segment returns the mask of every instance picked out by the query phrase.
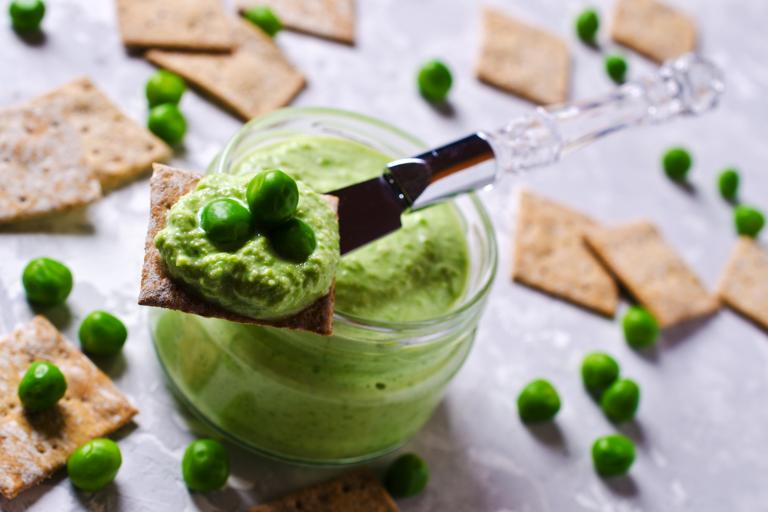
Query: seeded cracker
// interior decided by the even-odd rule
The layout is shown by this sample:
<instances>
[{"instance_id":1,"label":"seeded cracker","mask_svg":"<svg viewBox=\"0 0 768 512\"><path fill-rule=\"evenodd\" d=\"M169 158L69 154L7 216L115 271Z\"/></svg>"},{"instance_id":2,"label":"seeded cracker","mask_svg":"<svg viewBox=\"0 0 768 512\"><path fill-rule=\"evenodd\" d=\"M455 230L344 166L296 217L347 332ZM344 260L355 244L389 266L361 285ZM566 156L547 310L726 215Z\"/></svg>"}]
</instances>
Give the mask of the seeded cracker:
<instances>
[{"instance_id":1,"label":"seeded cracker","mask_svg":"<svg viewBox=\"0 0 768 512\"><path fill-rule=\"evenodd\" d=\"M86 167L82 157L81 140L77 132L60 115L48 110L12 108L0 112L0 195L0 224L42 216L83 206L101 197L101 186L91 170Z\"/></svg>"},{"instance_id":2,"label":"seeded cracker","mask_svg":"<svg viewBox=\"0 0 768 512\"><path fill-rule=\"evenodd\" d=\"M109 379L85 356L70 343L42 316L37 317L0 339L0 494L8 499L35 485L65 465L69 456L77 447L94 438L106 436L128 423L137 411ZM37 360L47 360L57 365L65 376L68 384L66 393L59 403L51 409L35 413L25 413L17 395L18 385L29 364Z\"/></svg>"},{"instance_id":3,"label":"seeded cracker","mask_svg":"<svg viewBox=\"0 0 768 512\"><path fill-rule=\"evenodd\" d=\"M768 252L765 248L761 248L758 242L748 237L741 237L734 248L719 283L718 292L721 299L731 307L768 330Z\"/></svg>"},{"instance_id":4,"label":"seeded cracker","mask_svg":"<svg viewBox=\"0 0 768 512\"><path fill-rule=\"evenodd\" d=\"M697 277L673 248L666 243L654 224L642 221L621 226L608 228L594 228L587 231L586 240L598 256L638 300L643 305L653 314L661 327L667 327L715 312L719 306L718 300L709 293Z\"/></svg>"},{"instance_id":5,"label":"seeded cracker","mask_svg":"<svg viewBox=\"0 0 768 512\"><path fill-rule=\"evenodd\" d=\"M139 304L181 311L205 317L218 318L240 323L265 325L313 332L323 335L330 335L332 331L334 296L333 285L327 295L322 297L299 313L280 320L259 320L232 313L195 295L182 285L175 282L166 274L161 256L154 243L155 236L165 225L168 210L184 195L194 189L202 175L192 172L156 164L150 183L150 216L146 241ZM334 198L326 196L334 208L338 205Z\"/></svg>"},{"instance_id":6,"label":"seeded cracker","mask_svg":"<svg viewBox=\"0 0 768 512\"><path fill-rule=\"evenodd\" d=\"M240 11L244 11L251 7L262 5L267 5L273 9L286 28L349 44L354 44L355 32L354 22L355 16L355 0L238 0L237 4Z\"/></svg>"},{"instance_id":7,"label":"seeded cracker","mask_svg":"<svg viewBox=\"0 0 768 512\"><path fill-rule=\"evenodd\" d=\"M370 471L363 470L355 472L348 473L334 480L310 487L264 505L253 507L250 512L398 512L399 509L375 476Z\"/></svg>"},{"instance_id":8,"label":"seeded cracker","mask_svg":"<svg viewBox=\"0 0 768 512\"><path fill-rule=\"evenodd\" d=\"M583 239L584 230L597 225L591 218L555 202L524 191L520 195L515 241L514 258L512 276L514 280L606 315L613 316L618 303L618 288L612 277L586 245Z\"/></svg>"},{"instance_id":9,"label":"seeded cracker","mask_svg":"<svg viewBox=\"0 0 768 512\"><path fill-rule=\"evenodd\" d=\"M211 54L178 52L155 50L149 51L146 56L149 61L178 74L244 120L248 120L289 104L305 85L304 76L292 66L272 39L249 22L237 19L232 24L238 47L230 54Z\"/></svg>"},{"instance_id":10,"label":"seeded cracker","mask_svg":"<svg viewBox=\"0 0 768 512\"><path fill-rule=\"evenodd\" d=\"M232 49L233 42L229 27L228 17L220 0L116 0L119 27L125 46L139 48L163 48L202 51L228 51Z\"/></svg>"},{"instance_id":11,"label":"seeded cracker","mask_svg":"<svg viewBox=\"0 0 768 512\"><path fill-rule=\"evenodd\" d=\"M612 38L617 42L635 50L658 62L677 57L695 49L697 37L695 24L689 17L662 3L652 0L618 0L612 27Z\"/></svg>"},{"instance_id":12,"label":"seeded cracker","mask_svg":"<svg viewBox=\"0 0 768 512\"><path fill-rule=\"evenodd\" d=\"M568 95L570 68L570 56L566 43L559 38L545 31L522 22L494 9L486 8L483 13L483 38L477 70L477 75L480 80L540 104L564 103Z\"/></svg>"}]
</instances>

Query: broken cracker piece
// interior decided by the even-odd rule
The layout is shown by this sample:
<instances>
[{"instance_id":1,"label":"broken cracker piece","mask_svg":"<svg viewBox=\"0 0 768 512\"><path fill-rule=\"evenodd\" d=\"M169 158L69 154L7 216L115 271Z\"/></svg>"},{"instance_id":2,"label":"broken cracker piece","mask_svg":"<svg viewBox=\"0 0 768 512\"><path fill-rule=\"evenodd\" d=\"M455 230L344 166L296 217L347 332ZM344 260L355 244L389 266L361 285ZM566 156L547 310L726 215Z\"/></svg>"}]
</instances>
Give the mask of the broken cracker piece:
<instances>
[{"instance_id":1,"label":"broken cracker piece","mask_svg":"<svg viewBox=\"0 0 768 512\"><path fill-rule=\"evenodd\" d=\"M540 104L564 103L568 96L570 68L570 55L566 43L561 39L541 29L529 25L509 16L498 10L486 8L483 13L483 37L477 69L477 75L480 80Z\"/></svg>"},{"instance_id":2,"label":"broken cracker piece","mask_svg":"<svg viewBox=\"0 0 768 512\"><path fill-rule=\"evenodd\" d=\"M237 0L238 9L242 12L252 7L266 5L272 8L286 28L340 42L354 45L355 33L354 21L355 17L355 0Z\"/></svg>"},{"instance_id":3,"label":"broken cracker piece","mask_svg":"<svg viewBox=\"0 0 768 512\"><path fill-rule=\"evenodd\" d=\"M695 24L692 19L680 12L656 0L619 0L614 15L611 34L612 38L618 43L633 49L659 63L695 50L697 37Z\"/></svg>"},{"instance_id":4,"label":"broken cracker piece","mask_svg":"<svg viewBox=\"0 0 768 512\"><path fill-rule=\"evenodd\" d=\"M586 245L583 239L584 230L597 225L589 216L523 190L520 195L515 241L514 258L512 276L514 280L608 316L614 315L618 302L618 288L612 277Z\"/></svg>"},{"instance_id":5,"label":"broken cracker piece","mask_svg":"<svg viewBox=\"0 0 768 512\"><path fill-rule=\"evenodd\" d=\"M745 316L768 330L768 250L761 248L757 241L748 237L741 237L733 249L718 286L718 293L722 300L731 307Z\"/></svg>"},{"instance_id":6,"label":"broken cracker piece","mask_svg":"<svg viewBox=\"0 0 768 512\"><path fill-rule=\"evenodd\" d=\"M263 320L250 318L230 312L197 296L183 285L174 281L166 272L162 258L154 243L155 235L165 227L168 210L184 195L193 190L202 176L193 172L174 168L155 163L153 174L150 181L150 216L145 246L145 255L141 281L141 289L138 304L171 309L206 317L218 318L240 323L263 325L308 331L323 335L330 335L332 331L334 296L334 287L325 295L303 310L287 318L275 320ZM335 209L338 203L326 195Z\"/></svg>"},{"instance_id":7,"label":"broken cracker piece","mask_svg":"<svg viewBox=\"0 0 768 512\"><path fill-rule=\"evenodd\" d=\"M133 48L162 48L201 51L230 51L234 46L227 14L224 10L220 0L117 0L118 23L124 45Z\"/></svg>"},{"instance_id":8,"label":"broken cracker piece","mask_svg":"<svg viewBox=\"0 0 768 512\"><path fill-rule=\"evenodd\" d=\"M237 20L232 23L238 46L231 54L206 54L151 50L145 55L149 61L158 66L169 70L181 76L204 93L210 96L244 120L249 120L288 104L303 89L305 82L303 75L293 67L272 39L249 22L242 20Z\"/></svg>"},{"instance_id":9,"label":"broken cracker piece","mask_svg":"<svg viewBox=\"0 0 768 512\"><path fill-rule=\"evenodd\" d=\"M399 509L374 474L367 469L345 474L331 481L312 486L266 504L251 508L250 512L362 512L398 512Z\"/></svg>"},{"instance_id":10,"label":"broken cracker piece","mask_svg":"<svg viewBox=\"0 0 768 512\"><path fill-rule=\"evenodd\" d=\"M51 323L40 315L0 339L0 449L0 494L10 500L22 491L35 485L65 465L71 453L87 441L108 435L128 423L137 411L106 375L61 335ZM65 376L68 386L64 396L53 408L31 414L25 411L17 395L18 384L30 363L43 359L56 364Z\"/></svg>"},{"instance_id":11,"label":"broken cracker piece","mask_svg":"<svg viewBox=\"0 0 768 512\"><path fill-rule=\"evenodd\" d=\"M81 139L76 130L66 122L63 116L50 109L26 108L12 108L0 112L0 224L33 218L81 207L94 201L101 197L101 187L92 170L87 167L82 156Z\"/></svg>"},{"instance_id":12,"label":"broken cracker piece","mask_svg":"<svg viewBox=\"0 0 768 512\"><path fill-rule=\"evenodd\" d=\"M143 127L123 114L117 106L87 78L83 77L66 84L46 94L33 99L27 105L31 107L57 112L80 133L86 165L93 171L105 190L113 188L133 180L149 169L153 162L167 160L171 155L171 150L166 144Z\"/></svg>"},{"instance_id":13,"label":"broken cracker piece","mask_svg":"<svg viewBox=\"0 0 768 512\"><path fill-rule=\"evenodd\" d=\"M668 245L654 225L649 222L641 221L625 225L607 228L591 228L586 233L586 240L598 256L638 300L644 306L651 312L662 328L714 313L720 307L717 298L710 294L694 273L672 247Z\"/></svg>"}]
</instances>

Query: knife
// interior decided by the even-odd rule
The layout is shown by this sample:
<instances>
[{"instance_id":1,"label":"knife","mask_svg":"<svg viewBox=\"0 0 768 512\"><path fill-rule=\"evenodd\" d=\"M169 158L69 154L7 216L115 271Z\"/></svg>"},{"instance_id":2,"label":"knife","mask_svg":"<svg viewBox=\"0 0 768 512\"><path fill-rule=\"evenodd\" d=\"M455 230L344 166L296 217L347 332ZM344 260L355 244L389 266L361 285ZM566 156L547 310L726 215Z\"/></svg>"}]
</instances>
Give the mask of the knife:
<instances>
[{"instance_id":1,"label":"knife","mask_svg":"<svg viewBox=\"0 0 768 512\"><path fill-rule=\"evenodd\" d=\"M330 192L339 198L338 210L341 254L347 253L399 229L401 215L415 206L417 200L429 186L447 177L466 170L465 174L473 173L471 168L482 162L496 159L496 172L490 175L486 173L470 183L461 183L443 187L439 194L430 198L429 205L454 196L490 185L504 175L557 162L563 155L612 133L629 127L656 124L681 116L694 116L716 108L724 88L722 72L713 62L695 54L688 54L663 64L653 76L621 85L608 95L595 99L548 107L538 107L530 113L515 119L502 128L492 131L481 131L412 157L395 160L387 164L381 176ZM424 202L415 207L424 207Z\"/></svg>"}]
</instances>

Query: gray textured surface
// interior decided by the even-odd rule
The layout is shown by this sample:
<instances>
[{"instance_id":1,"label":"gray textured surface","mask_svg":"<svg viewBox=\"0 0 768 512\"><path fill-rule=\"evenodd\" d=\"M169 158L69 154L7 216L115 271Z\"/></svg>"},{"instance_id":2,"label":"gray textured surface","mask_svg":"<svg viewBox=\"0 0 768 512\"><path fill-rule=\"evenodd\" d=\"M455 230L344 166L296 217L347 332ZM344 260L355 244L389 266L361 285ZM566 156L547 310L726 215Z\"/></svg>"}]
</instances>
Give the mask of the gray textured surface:
<instances>
[{"instance_id":1,"label":"gray textured surface","mask_svg":"<svg viewBox=\"0 0 768 512\"><path fill-rule=\"evenodd\" d=\"M656 353L643 358L625 347L616 321L606 320L511 283L508 277L510 231L514 218L513 189L524 184L610 222L650 216L709 285L713 285L734 239L728 207L717 197L713 183L719 167L736 164L743 170L744 198L768 208L768 148L763 137L768 116L765 23L768 18L768 4L762 0L682 2L699 19L705 52L727 68L729 89L720 111L705 118L617 136L575 155L558 166L506 183L482 196L493 213L501 248L500 272L474 350L433 419L409 446L432 464L432 483L424 496L401 503L405 512L446 510L492 512L581 511L756 511L768 509L768 409L768 335L727 310L708 321L666 334ZM76 494L62 475L0 507L9 511L121 510L126 511L238 510L303 483L329 477L332 472L297 468L262 460L233 449L234 475L227 490L205 496L189 496L179 476L179 461L192 427L167 393L148 338L144 313L135 305L148 199L146 179L109 195L86 213L36 225L23 232L0 231L0 331L33 315L23 298L19 276L26 259L47 254L69 262L77 281L67 313L59 310L53 317L73 340L80 318L96 307L112 310L127 321L131 332L123 357L104 368L141 408L136 429L120 440L125 462L115 485L94 495ZM351 48L299 35L284 33L278 39L311 82L295 103L352 109L398 124L433 144L481 127L496 127L530 105L476 82L471 74L478 40L479 2L452 0L360 0L358 47ZM45 44L25 45L7 28L0 29L0 105L8 105L82 74L90 74L133 118L144 120L143 83L153 68L140 59L125 55L116 33L112 2L105 0L49 0ZM591 349L605 349L619 357L626 375L637 378L644 392L637 422L625 430L639 441L638 459L629 477L607 484L594 476L588 452L594 438L613 430L581 388L577 372L581 357ZM575 54L574 99L609 89L598 56L574 42L570 27L581 1L538 0L505 7L568 38ZM190 120L186 152L176 163L202 168L240 124L196 94L187 94L182 105ZM565 402L555 426L529 431L518 422L514 400L519 387L537 375L553 379ZM421 59L444 56L455 70L454 117L441 116L413 93L414 70ZM675 143L690 145L697 160L692 178L696 193L687 193L669 183L658 171L658 157L665 146ZM632 75L651 69L647 62L631 55ZM612 2L599 1L605 13Z\"/></svg>"}]
</instances>

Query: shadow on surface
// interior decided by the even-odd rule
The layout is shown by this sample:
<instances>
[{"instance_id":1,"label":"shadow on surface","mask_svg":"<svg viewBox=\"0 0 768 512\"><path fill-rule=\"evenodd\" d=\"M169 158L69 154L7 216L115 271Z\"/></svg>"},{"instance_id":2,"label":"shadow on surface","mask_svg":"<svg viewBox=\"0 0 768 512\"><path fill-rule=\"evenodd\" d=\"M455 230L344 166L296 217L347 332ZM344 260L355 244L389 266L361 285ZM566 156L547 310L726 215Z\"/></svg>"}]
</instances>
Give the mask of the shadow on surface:
<instances>
[{"instance_id":1,"label":"shadow on surface","mask_svg":"<svg viewBox=\"0 0 768 512\"><path fill-rule=\"evenodd\" d=\"M85 353L93 363L113 380L122 376L127 368L126 360L122 352L112 356L102 356Z\"/></svg>"},{"instance_id":2,"label":"shadow on surface","mask_svg":"<svg viewBox=\"0 0 768 512\"><path fill-rule=\"evenodd\" d=\"M567 456L568 452L567 440L560 426L554 421L532 424L523 424L528 431L539 443L543 444L552 450Z\"/></svg>"},{"instance_id":3,"label":"shadow on surface","mask_svg":"<svg viewBox=\"0 0 768 512\"><path fill-rule=\"evenodd\" d=\"M70 325L72 321L72 315L71 311L66 303L57 306L49 307L38 306L30 303L30 306L35 313L35 314L44 316L60 331L66 330Z\"/></svg>"},{"instance_id":4,"label":"shadow on surface","mask_svg":"<svg viewBox=\"0 0 768 512\"><path fill-rule=\"evenodd\" d=\"M448 118L453 118L456 114L456 110L453 104L448 100L437 102L433 102L425 100L429 105L435 112L443 117Z\"/></svg>"},{"instance_id":5,"label":"shadow on surface","mask_svg":"<svg viewBox=\"0 0 768 512\"><path fill-rule=\"evenodd\" d=\"M662 341L664 349L672 349L680 343L695 334L709 324L718 312L716 312L710 315L691 320L675 326L665 329L662 334Z\"/></svg>"},{"instance_id":6,"label":"shadow on surface","mask_svg":"<svg viewBox=\"0 0 768 512\"><path fill-rule=\"evenodd\" d=\"M41 233L49 233L73 235L91 235L95 233L95 229L88 219L87 207L83 207L66 212L52 214L49 216L33 219L23 220L6 225L0 226L0 234Z\"/></svg>"},{"instance_id":7,"label":"shadow on surface","mask_svg":"<svg viewBox=\"0 0 768 512\"><path fill-rule=\"evenodd\" d=\"M617 426L617 428L620 432L633 440L637 444L644 447L647 443L647 437L641 423L636 419L630 422Z\"/></svg>"},{"instance_id":8,"label":"shadow on surface","mask_svg":"<svg viewBox=\"0 0 768 512\"><path fill-rule=\"evenodd\" d=\"M625 497L633 497L639 495L639 487L631 475L625 475L624 476L602 479L603 484L613 493Z\"/></svg>"},{"instance_id":9,"label":"shadow on surface","mask_svg":"<svg viewBox=\"0 0 768 512\"><path fill-rule=\"evenodd\" d=\"M47 37L45 33L41 30L29 31L21 31L14 29L14 31L19 39L29 46L38 47L45 45L47 41Z\"/></svg>"}]
</instances>

